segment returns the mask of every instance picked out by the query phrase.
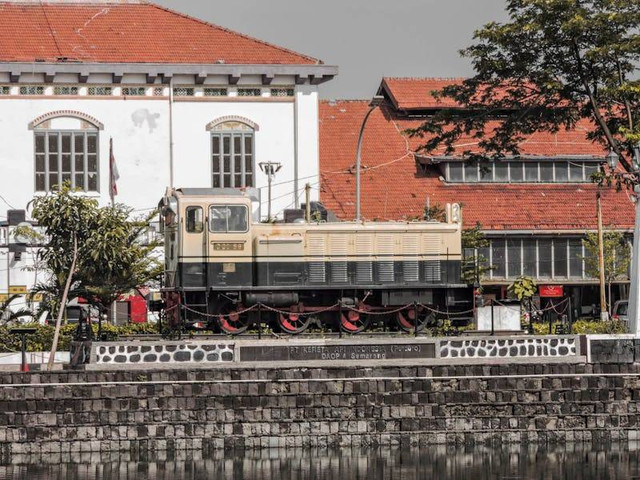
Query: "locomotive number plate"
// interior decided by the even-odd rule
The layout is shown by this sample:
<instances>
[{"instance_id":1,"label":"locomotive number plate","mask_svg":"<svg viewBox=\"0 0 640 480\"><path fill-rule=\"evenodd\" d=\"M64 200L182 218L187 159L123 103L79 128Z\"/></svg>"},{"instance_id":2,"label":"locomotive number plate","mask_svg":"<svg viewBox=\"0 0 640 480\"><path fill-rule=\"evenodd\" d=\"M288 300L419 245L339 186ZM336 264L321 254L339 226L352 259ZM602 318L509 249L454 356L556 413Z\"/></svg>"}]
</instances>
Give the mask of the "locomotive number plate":
<instances>
[{"instance_id":1,"label":"locomotive number plate","mask_svg":"<svg viewBox=\"0 0 640 480\"><path fill-rule=\"evenodd\" d=\"M234 242L212 242L213 244L214 250L221 251L240 251L244 250L244 243Z\"/></svg>"},{"instance_id":2,"label":"locomotive number plate","mask_svg":"<svg viewBox=\"0 0 640 480\"><path fill-rule=\"evenodd\" d=\"M235 273L236 271L236 267L235 263L223 263L223 272L226 273Z\"/></svg>"}]
</instances>

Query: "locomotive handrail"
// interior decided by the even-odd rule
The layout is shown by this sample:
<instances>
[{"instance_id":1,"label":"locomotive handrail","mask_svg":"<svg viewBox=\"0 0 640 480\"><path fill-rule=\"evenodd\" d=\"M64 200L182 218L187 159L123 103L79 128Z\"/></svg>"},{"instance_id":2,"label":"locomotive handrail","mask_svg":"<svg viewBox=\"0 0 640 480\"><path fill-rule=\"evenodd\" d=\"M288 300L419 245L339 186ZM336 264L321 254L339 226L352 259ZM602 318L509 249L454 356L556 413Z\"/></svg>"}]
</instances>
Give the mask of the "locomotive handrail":
<instances>
[{"instance_id":1,"label":"locomotive handrail","mask_svg":"<svg viewBox=\"0 0 640 480\"><path fill-rule=\"evenodd\" d=\"M338 307L342 306L344 308L358 313L370 315L387 315L397 313L414 306L422 307L432 312L448 316L448 317L465 315L474 312L474 309L457 312L442 311L420 303L415 304L411 303L397 308L393 310L388 310L381 312L377 312L368 310L364 310L344 304L337 303L324 309L305 312L294 312L299 316L305 316L314 315L333 310ZM254 310L258 307L264 308L266 310L282 314L289 314L293 312L279 309L260 303L258 303L250 307L228 314L216 313L218 314L211 314L199 311L182 304L179 306L188 311L205 317L218 318L222 317L227 318L232 316L242 314ZM166 310L166 312L175 308L179 305L175 305Z\"/></svg>"}]
</instances>

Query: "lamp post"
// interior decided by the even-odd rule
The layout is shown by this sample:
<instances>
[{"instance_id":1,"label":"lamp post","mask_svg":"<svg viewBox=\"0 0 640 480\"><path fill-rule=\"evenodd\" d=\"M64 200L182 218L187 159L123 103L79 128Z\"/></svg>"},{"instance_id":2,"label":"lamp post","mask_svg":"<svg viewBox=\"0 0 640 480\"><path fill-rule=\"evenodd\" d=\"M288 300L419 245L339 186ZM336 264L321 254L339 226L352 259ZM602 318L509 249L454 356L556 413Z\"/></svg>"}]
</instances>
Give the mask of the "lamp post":
<instances>
[{"instance_id":1,"label":"lamp post","mask_svg":"<svg viewBox=\"0 0 640 480\"><path fill-rule=\"evenodd\" d=\"M361 219L361 190L360 188L361 184L360 180L361 162L361 150L365 126L372 112L385 101L383 96L375 95L369 104L370 107L363 120L360 131L357 145L356 162L356 212L355 219L358 223Z\"/></svg>"},{"instance_id":2,"label":"lamp post","mask_svg":"<svg viewBox=\"0 0 640 480\"><path fill-rule=\"evenodd\" d=\"M640 186L637 182L634 186L634 191L636 194L634 231L633 236L632 254L631 275L628 312L628 326L629 332L637 336L640 325L640 312L639 308L640 290L639 274L640 260ZM640 144L634 148L633 170L632 174L638 179L640 167ZM614 151L610 151L606 158L609 166L612 170L616 168L619 160L619 156Z\"/></svg>"},{"instance_id":3,"label":"lamp post","mask_svg":"<svg viewBox=\"0 0 640 480\"><path fill-rule=\"evenodd\" d=\"M260 169L267 175L268 179L268 222L271 222L271 189L272 181L276 173L280 170L282 166L280 162L273 162L260 162L259 165ZM297 195L297 193L294 194Z\"/></svg>"},{"instance_id":4,"label":"lamp post","mask_svg":"<svg viewBox=\"0 0 640 480\"><path fill-rule=\"evenodd\" d=\"M27 362L26 353L26 348L27 344L26 337L28 335L34 334L36 332L36 328L30 327L22 327L20 328L12 328L10 331L11 334L19 335L21 339L21 367L20 371L25 372L29 372L29 367Z\"/></svg>"}]
</instances>

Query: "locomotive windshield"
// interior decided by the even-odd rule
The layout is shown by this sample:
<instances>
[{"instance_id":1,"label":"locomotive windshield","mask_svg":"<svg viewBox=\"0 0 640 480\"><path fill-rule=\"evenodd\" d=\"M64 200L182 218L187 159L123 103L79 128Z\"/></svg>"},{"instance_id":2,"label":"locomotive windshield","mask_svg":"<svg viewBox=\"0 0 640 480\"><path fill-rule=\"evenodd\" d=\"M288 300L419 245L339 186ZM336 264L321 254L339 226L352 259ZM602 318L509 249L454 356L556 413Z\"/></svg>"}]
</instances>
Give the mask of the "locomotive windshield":
<instances>
[{"instance_id":1,"label":"locomotive windshield","mask_svg":"<svg viewBox=\"0 0 640 480\"><path fill-rule=\"evenodd\" d=\"M248 212L246 206L240 205L211 205L209 214L210 220L209 228L211 232L220 233L240 233L248 231Z\"/></svg>"}]
</instances>

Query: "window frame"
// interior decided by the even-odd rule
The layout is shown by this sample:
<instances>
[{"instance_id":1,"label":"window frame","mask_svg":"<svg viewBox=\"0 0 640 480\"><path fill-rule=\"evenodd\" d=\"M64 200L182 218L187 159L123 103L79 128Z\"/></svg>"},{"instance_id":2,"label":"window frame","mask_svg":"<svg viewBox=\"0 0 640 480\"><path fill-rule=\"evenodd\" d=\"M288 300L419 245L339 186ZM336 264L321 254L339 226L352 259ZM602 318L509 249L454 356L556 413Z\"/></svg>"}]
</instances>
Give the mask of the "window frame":
<instances>
[{"instance_id":1,"label":"window frame","mask_svg":"<svg viewBox=\"0 0 640 480\"><path fill-rule=\"evenodd\" d=\"M114 92L114 88L109 85L88 85L86 92L86 96L93 97L106 97L113 96ZM103 89L103 91L108 93L98 93L99 89ZM91 92L93 88L93 94Z\"/></svg>"},{"instance_id":2,"label":"window frame","mask_svg":"<svg viewBox=\"0 0 640 480\"><path fill-rule=\"evenodd\" d=\"M210 155L210 166L211 184L213 188L248 188L255 187L256 183L256 167L255 144L255 129L248 125L250 130L231 129L217 130L211 130L209 135ZM241 140L241 152L240 157L241 165L241 169L240 173L243 185L235 185L235 155L234 136L240 136ZM225 185L224 179L225 175L224 166L224 139L227 135L230 139L230 170L228 173L231 180L230 185ZM247 174L246 167L245 138L249 136L251 139L251 157L252 170L250 174L252 179L251 184L247 184L246 179ZM213 148L214 137L218 137L220 147L219 154L220 168L219 172L214 172L213 168L214 164L214 146ZM214 175L219 175L219 187L214 187Z\"/></svg>"},{"instance_id":3,"label":"window frame","mask_svg":"<svg viewBox=\"0 0 640 480\"><path fill-rule=\"evenodd\" d=\"M212 234L236 234L247 233L250 227L249 210L246 205L242 204L208 204L208 232ZM229 231L229 215L226 216L226 231L216 231L212 229L213 216L211 212L211 208L220 208L222 207L228 209L231 207L238 207L243 208L244 212L245 224L246 227L245 230L237 230Z\"/></svg>"},{"instance_id":4,"label":"window frame","mask_svg":"<svg viewBox=\"0 0 640 480\"><path fill-rule=\"evenodd\" d=\"M229 97L229 89L226 87L214 87L208 86L210 87L204 87L202 90L203 97L211 98L222 97ZM213 94L215 90L216 94Z\"/></svg>"},{"instance_id":5,"label":"window frame","mask_svg":"<svg viewBox=\"0 0 640 480\"><path fill-rule=\"evenodd\" d=\"M185 232L189 234L200 234L204 233L205 229L205 225L206 221L203 207L199 205L191 205L186 207L185 212ZM190 211L196 211L199 210L201 214L201 228L199 231L195 229L192 230L190 229L189 216ZM198 223L194 221L194 226Z\"/></svg>"},{"instance_id":6,"label":"window frame","mask_svg":"<svg viewBox=\"0 0 640 480\"><path fill-rule=\"evenodd\" d=\"M505 236L489 238L489 253L487 257L492 268L488 273L487 278L491 280L497 280L510 281L525 273L525 258L524 246L525 240L532 240L535 250L533 257L535 262L535 273L534 278L539 281L565 281L592 280L586 273L584 237L576 236L562 236L558 237L542 236L533 238L526 236ZM549 241L549 258L550 266L548 269L551 275L540 277L540 244L541 240ZM509 271L515 266L510 262L509 247L509 241L519 242L520 246L519 253L520 257L519 274ZM580 274L575 274L571 268L571 244L575 245L580 241L580 258L572 261L580 263ZM500 266L494 265L494 246L499 246L504 254ZM558 259L563 265L564 274L560 275L557 271L556 264L557 251L564 252L563 257ZM495 271L504 271L504 275L496 275Z\"/></svg>"},{"instance_id":7,"label":"window frame","mask_svg":"<svg viewBox=\"0 0 640 480\"><path fill-rule=\"evenodd\" d=\"M444 170L447 183L456 184L476 183L519 184L571 184L590 183L590 175L598 170L601 162L597 161L564 159L566 160L549 160L545 161L537 160L504 160L499 162L504 166L506 173L506 179L497 179L495 167L498 161L478 162L474 164L477 178L467 179L467 172L473 170L470 162L458 161L447 161ZM542 179L542 165L550 165L551 180ZM571 175L572 167L580 168L581 178L573 181ZM452 172L454 164L456 169L462 169L459 179L452 179ZM522 173L522 177L514 181L513 176L515 164ZM531 173L534 169L536 173L536 179L527 179L527 172ZM564 172L566 179L558 179L560 170ZM482 175L480 171L484 166L490 171ZM527 165L535 165L535 169L527 168Z\"/></svg>"},{"instance_id":8,"label":"window frame","mask_svg":"<svg viewBox=\"0 0 640 480\"><path fill-rule=\"evenodd\" d=\"M71 185L73 189L80 187L75 186L76 178L75 157L77 154L75 151L75 138L76 134L82 133L84 140L83 159L84 173L84 183L87 188L81 188L84 193L100 193L100 137L98 129L93 130L65 129L34 129L33 141L34 151L34 192L41 193L49 193L55 191L50 185L49 148L49 141L48 139L50 134L57 134L58 144L58 167L57 171L59 186L62 186L62 134L70 134L71 138L71 168L70 172L71 178ZM89 190L89 175L88 164L89 160L88 143L89 133L96 137L96 190ZM45 137L44 148L44 162L45 190L38 189L37 180L38 171L37 168L37 138L39 134Z\"/></svg>"},{"instance_id":9,"label":"window frame","mask_svg":"<svg viewBox=\"0 0 640 480\"><path fill-rule=\"evenodd\" d=\"M236 96L241 97L258 98L262 96L263 92L262 87L242 86L236 88Z\"/></svg>"},{"instance_id":10,"label":"window frame","mask_svg":"<svg viewBox=\"0 0 640 480\"><path fill-rule=\"evenodd\" d=\"M120 85L120 97L128 97L137 98L146 97L148 93L148 85ZM125 89L130 90L137 89L138 93L125 93Z\"/></svg>"}]
</instances>

